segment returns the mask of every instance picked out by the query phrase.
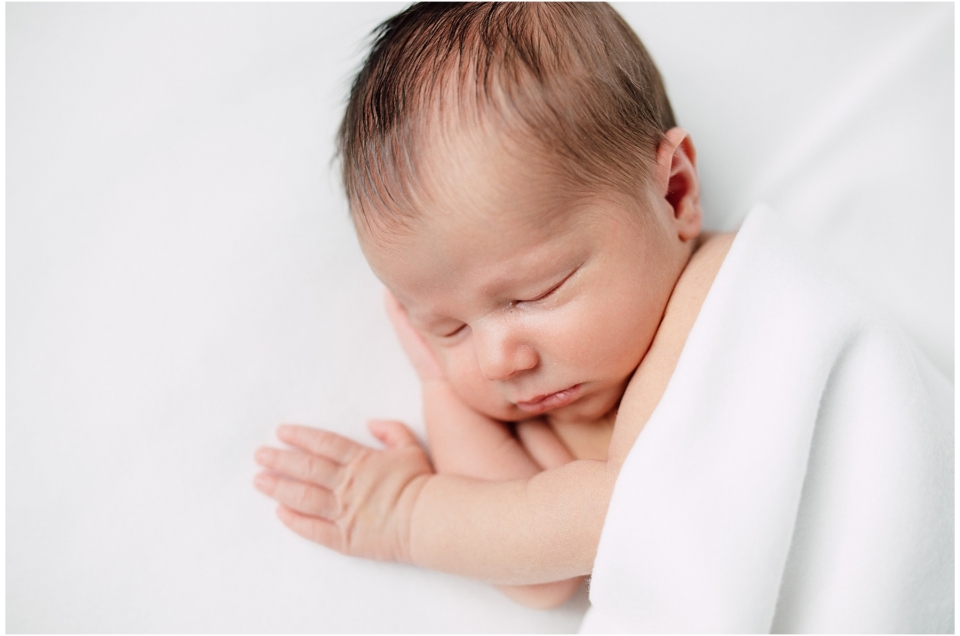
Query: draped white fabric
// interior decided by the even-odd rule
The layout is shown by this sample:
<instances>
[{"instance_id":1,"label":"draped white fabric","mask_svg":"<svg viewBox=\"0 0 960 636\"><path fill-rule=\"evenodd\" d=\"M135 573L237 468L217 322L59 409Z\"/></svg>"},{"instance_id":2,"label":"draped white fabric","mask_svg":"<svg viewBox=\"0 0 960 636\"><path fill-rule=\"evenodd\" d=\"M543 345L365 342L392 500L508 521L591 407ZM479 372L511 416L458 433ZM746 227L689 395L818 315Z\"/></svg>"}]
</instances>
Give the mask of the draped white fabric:
<instances>
[{"instance_id":1,"label":"draped white fabric","mask_svg":"<svg viewBox=\"0 0 960 636\"><path fill-rule=\"evenodd\" d=\"M768 209L758 208L747 218L706 300L664 396L631 451L618 478L594 568L585 631L668 632L947 632L953 630L954 567L953 558L953 387L895 327L877 319L793 254L791 238Z\"/></svg>"}]
</instances>

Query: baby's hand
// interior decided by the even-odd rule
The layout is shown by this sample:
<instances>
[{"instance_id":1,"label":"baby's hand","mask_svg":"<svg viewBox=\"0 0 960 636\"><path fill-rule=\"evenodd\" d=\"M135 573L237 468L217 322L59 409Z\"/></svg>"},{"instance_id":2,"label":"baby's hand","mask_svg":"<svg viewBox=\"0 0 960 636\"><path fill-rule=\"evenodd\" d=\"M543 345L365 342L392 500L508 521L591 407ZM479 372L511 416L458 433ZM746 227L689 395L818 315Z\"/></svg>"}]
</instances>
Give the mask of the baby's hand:
<instances>
[{"instance_id":1,"label":"baby's hand","mask_svg":"<svg viewBox=\"0 0 960 636\"><path fill-rule=\"evenodd\" d=\"M384 297L385 308L403 349L422 382L433 380L444 380L445 376L436 358L426 343L410 322L406 309L393 295L389 290L385 290Z\"/></svg>"},{"instance_id":2,"label":"baby's hand","mask_svg":"<svg viewBox=\"0 0 960 636\"><path fill-rule=\"evenodd\" d=\"M372 449L330 432L301 426L282 425L277 430L278 439L296 448L290 451L263 447L256 452L256 461L265 468L255 479L256 488L281 503L276 512L282 522L299 535L345 554L386 561L410 562L410 531L413 512L420 490L434 472L426 455L409 429L398 421L373 421L368 424L371 431L387 448L383 450Z\"/></svg>"}]
</instances>

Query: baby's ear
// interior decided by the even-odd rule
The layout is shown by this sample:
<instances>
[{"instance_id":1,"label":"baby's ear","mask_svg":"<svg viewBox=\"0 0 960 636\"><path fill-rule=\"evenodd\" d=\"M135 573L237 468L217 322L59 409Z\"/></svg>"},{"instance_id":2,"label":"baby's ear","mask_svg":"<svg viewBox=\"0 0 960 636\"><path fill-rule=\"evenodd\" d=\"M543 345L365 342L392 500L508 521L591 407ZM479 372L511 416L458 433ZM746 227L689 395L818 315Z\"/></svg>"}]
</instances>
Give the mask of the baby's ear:
<instances>
[{"instance_id":1,"label":"baby's ear","mask_svg":"<svg viewBox=\"0 0 960 636\"><path fill-rule=\"evenodd\" d=\"M699 235L702 218L699 196L699 179L696 167L696 152L691 138L685 130L676 127L667 131L658 148L655 181L658 199L670 206L678 236L683 241L692 240Z\"/></svg>"}]
</instances>

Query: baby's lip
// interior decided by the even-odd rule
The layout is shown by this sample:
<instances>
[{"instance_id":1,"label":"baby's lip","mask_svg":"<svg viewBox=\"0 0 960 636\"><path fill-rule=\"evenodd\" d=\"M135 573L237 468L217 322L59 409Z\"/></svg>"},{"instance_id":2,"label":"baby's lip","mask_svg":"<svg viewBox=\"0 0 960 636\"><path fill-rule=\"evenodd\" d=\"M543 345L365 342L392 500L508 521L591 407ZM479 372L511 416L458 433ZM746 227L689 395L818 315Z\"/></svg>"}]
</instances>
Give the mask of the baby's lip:
<instances>
[{"instance_id":1,"label":"baby's lip","mask_svg":"<svg viewBox=\"0 0 960 636\"><path fill-rule=\"evenodd\" d=\"M515 402L516 406L520 409L529 413L536 414L564 406L572 402L579 397L581 384L577 384L570 387L552 393L539 395L529 400Z\"/></svg>"}]
</instances>

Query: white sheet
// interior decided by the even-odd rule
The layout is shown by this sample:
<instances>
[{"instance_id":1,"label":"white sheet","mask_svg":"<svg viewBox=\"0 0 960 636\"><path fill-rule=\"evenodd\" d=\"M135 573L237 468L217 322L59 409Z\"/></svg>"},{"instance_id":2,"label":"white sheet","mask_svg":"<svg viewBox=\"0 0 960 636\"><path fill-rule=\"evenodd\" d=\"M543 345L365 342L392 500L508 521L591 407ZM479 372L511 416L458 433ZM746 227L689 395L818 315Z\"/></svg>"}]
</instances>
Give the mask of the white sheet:
<instances>
[{"instance_id":1,"label":"white sheet","mask_svg":"<svg viewBox=\"0 0 960 636\"><path fill-rule=\"evenodd\" d=\"M706 299L663 398L634 445L618 478L595 562L584 631L663 632L944 632L953 630L954 567L953 550L953 388L894 325L872 318L869 310L794 253L794 241L768 209L754 208L742 227Z\"/></svg>"}]
</instances>

